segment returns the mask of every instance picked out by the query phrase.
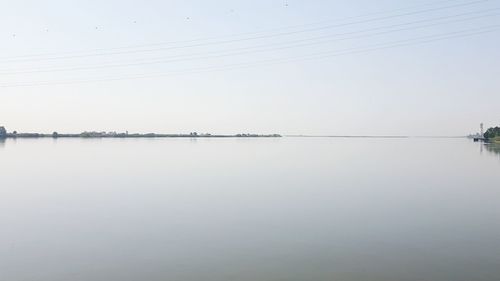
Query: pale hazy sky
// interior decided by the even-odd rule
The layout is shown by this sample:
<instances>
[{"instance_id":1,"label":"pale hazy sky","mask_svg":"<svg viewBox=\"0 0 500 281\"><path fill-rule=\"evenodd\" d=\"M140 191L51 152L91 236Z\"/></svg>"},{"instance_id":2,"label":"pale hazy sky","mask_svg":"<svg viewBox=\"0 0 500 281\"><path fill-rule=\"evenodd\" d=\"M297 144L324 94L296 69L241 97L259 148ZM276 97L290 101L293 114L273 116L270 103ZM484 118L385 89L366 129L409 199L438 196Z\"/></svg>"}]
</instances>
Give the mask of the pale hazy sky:
<instances>
[{"instance_id":1,"label":"pale hazy sky","mask_svg":"<svg viewBox=\"0 0 500 281\"><path fill-rule=\"evenodd\" d=\"M85 130L148 132L189 132L236 133L243 132L292 134L463 135L476 130L481 121L487 126L500 125L500 29L500 1L463 0L435 1L360 0L350 1L293 0L200 1L67 1L14 1L0 0L0 123L9 130L47 132L79 132Z\"/></svg>"}]
</instances>

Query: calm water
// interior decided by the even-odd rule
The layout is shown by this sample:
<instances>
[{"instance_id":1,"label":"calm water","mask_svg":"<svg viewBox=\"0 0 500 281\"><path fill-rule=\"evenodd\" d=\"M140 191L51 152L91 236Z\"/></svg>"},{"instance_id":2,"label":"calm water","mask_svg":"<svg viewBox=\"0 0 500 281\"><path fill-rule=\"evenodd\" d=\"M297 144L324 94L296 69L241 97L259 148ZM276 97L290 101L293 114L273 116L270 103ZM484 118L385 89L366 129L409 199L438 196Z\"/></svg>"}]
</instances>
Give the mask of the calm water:
<instances>
[{"instance_id":1,"label":"calm water","mask_svg":"<svg viewBox=\"0 0 500 281\"><path fill-rule=\"evenodd\" d=\"M129 280L162 281L205 281L308 280L363 281L500 280L500 148L482 146L465 139L351 139L329 138L283 138L279 139L197 139L90 140L74 139L8 140L0 143L0 281L125 281Z\"/></svg>"}]
</instances>

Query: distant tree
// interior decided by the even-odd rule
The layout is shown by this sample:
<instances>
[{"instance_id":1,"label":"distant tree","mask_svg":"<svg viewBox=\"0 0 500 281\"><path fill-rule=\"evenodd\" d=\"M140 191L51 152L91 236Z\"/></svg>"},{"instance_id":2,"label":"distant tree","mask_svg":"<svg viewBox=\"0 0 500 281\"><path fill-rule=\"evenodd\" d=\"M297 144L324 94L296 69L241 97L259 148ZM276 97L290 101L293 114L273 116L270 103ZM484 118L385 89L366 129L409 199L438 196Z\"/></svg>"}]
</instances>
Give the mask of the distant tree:
<instances>
[{"instance_id":1,"label":"distant tree","mask_svg":"<svg viewBox=\"0 0 500 281\"><path fill-rule=\"evenodd\" d=\"M5 137L7 136L7 132L5 128L6 127L0 126L0 137Z\"/></svg>"},{"instance_id":2,"label":"distant tree","mask_svg":"<svg viewBox=\"0 0 500 281\"><path fill-rule=\"evenodd\" d=\"M16 135L17 135L17 131L13 131L13 134Z\"/></svg>"},{"instance_id":3,"label":"distant tree","mask_svg":"<svg viewBox=\"0 0 500 281\"><path fill-rule=\"evenodd\" d=\"M489 128L484 134L484 138L488 139L498 137L500 137L500 127L495 127L493 128Z\"/></svg>"},{"instance_id":4,"label":"distant tree","mask_svg":"<svg viewBox=\"0 0 500 281\"><path fill-rule=\"evenodd\" d=\"M58 133L57 132L53 132L52 135L53 138L57 138L58 137Z\"/></svg>"}]
</instances>

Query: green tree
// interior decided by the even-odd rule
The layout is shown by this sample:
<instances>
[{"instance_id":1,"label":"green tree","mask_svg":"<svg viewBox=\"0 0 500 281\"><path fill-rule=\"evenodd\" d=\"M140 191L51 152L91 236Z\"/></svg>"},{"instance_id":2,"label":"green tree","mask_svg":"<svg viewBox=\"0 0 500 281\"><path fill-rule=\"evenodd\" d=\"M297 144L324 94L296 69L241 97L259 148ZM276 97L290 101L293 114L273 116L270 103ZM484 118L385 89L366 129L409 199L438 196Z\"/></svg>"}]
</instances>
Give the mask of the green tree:
<instances>
[{"instance_id":1,"label":"green tree","mask_svg":"<svg viewBox=\"0 0 500 281\"><path fill-rule=\"evenodd\" d=\"M500 137L500 127L495 127L493 128L489 128L484 134L484 138L489 139L497 137Z\"/></svg>"}]
</instances>

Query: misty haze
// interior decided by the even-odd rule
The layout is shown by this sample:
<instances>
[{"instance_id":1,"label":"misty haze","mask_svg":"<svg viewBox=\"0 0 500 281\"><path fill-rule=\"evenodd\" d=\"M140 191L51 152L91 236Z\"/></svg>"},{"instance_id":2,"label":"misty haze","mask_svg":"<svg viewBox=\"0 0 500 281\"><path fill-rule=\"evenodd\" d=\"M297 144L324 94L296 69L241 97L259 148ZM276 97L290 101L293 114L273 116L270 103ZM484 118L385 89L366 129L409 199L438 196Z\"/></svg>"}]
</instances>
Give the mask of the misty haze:
<instances>
[{"instance_id":1,"label":"misty haze","mask_svg":"<svg viewBox=\"0 0 500 281\"><path fill-rule=\"evenodd\" d=\"M0 9L0 281L326 281L500 281L500 89L497 78L500 73L500 3L496 0L325 1L321 0L115 1L3 0Z\"/></svg>"}]
</instances>

